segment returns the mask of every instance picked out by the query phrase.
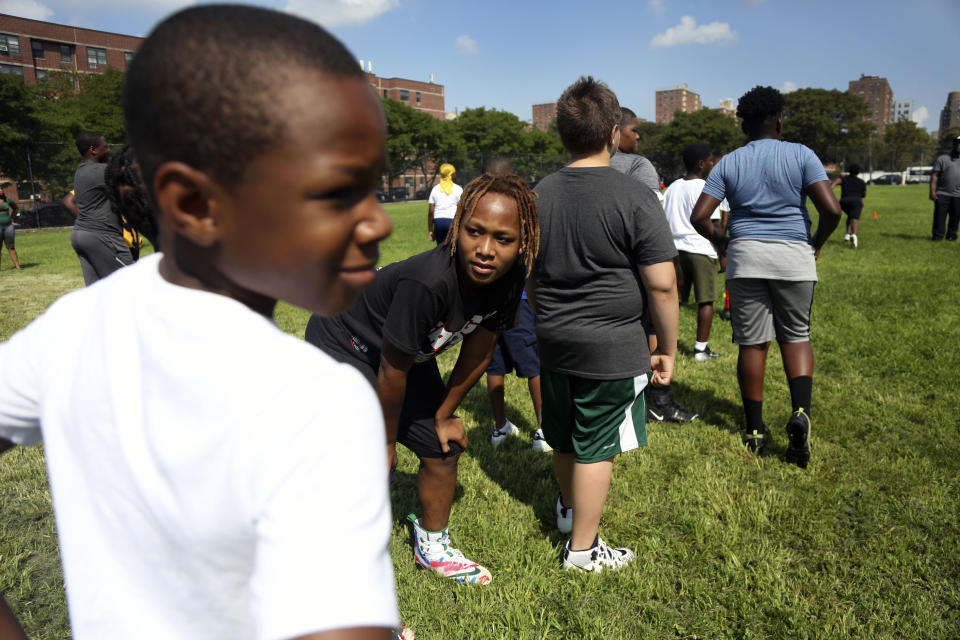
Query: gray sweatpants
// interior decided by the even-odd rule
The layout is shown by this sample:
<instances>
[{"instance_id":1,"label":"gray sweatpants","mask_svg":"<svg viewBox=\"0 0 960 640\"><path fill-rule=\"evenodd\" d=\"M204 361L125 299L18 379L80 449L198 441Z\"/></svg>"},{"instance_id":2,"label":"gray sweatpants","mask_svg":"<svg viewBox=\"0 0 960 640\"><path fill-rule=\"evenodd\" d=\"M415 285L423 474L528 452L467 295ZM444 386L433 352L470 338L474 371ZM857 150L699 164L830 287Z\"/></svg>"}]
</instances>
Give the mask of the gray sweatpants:
<instances>
[{"instance_id":1,"label":"gray sweatpants","mask_svg":"<svg viewBox=\"0 0 960 640\"><path fill-rule=\"evenodd\" d=\"M71 233L71 244L79 258L86 287L124 266L130 265L133 261L129 249L121 235L113 235L74 228Z\"/></svg>"}]
</instances>

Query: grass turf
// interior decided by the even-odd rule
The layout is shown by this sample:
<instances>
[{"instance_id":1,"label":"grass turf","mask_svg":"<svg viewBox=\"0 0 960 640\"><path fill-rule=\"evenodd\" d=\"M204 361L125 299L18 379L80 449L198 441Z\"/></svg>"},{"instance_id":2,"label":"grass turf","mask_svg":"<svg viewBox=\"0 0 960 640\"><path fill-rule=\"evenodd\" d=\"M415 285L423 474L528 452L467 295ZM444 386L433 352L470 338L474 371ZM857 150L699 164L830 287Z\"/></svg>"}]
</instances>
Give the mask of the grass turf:
<instances>
[{"instance_id":1,"label":"grass turf","mask_svg":"<svg viewBox=\"0 0 960 640\"><path fill-rule=\"evenodd\" d=\"M535 419L523 381L507 376L507 414L524 432L495 450L488 441L492 418L482 381L468 396L461 411L472 443L463 458L451 525L454 543L493 572L494 582L486 587L461 586L415 569L403 516L416 509L416 459L402 448L393 497L395 524L391 542L402 618L424 640L447 638L956 638L960 629L960 420L957 300L960 245L929 242L931 206L923 186L871 186L861 222L860 248L854 251L842 241L842 224L821 253L811 335L816 357L813 415L813 458L803 471L782 461L790 398L776 349L771 349L765 387L765 418L776 439L764 457L756 458L740 444L741 411L735 375L736 355L728 324L716 317L710 346L723 357L705 364L692 360L695 307L682 306L675 396L705 419L688 425L651 424L649 448L618 458L601 531L606 540L638 551L637 562L620 573L589 576L564 573L558 563L563 538L555 531L553 507L557 493L549 456L529 450ZM70 635L41 448L12 450L0 459L0 587L33 638L62 638ZM0 338L9 337L63 293L83 284L66 231L18 233L17 244L25 270L14 274L5 255L0 274ZM396 230L382 250L384 264L430 247L425 231L425 203L387 206ZM283 330L301 336L307 314L281 303L275 317ZM449 371L456 353L444 355L440 368Z\"/></svg>"}]
</instances>

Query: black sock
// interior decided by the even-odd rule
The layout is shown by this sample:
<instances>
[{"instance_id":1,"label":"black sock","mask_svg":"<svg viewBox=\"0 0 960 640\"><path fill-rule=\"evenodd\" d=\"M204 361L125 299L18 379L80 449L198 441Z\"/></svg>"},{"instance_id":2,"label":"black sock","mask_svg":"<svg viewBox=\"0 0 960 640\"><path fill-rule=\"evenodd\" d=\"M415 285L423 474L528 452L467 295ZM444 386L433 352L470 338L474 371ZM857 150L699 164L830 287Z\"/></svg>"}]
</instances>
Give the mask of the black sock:
<instances>
[{"instance_id":1,"label":"black sock","mask_svg":"<svg viewBox=\"0 0 960 640\"><path fill-rule=\"evenodd\" d=\"M812 376L799 376L788 380L791 397L793 412L795 413L801 409L810 417L812 390Z\"/></svg>"},{"instance_id":2,"label":"black sock","mask_svg":"<svg viewBox=\"0 0 960 640\"><path fill-rule=\"evenodd\" d=\"M752 400L742 397L748 431L761 430L765 428L762 416L763 402Z\"/></svg>"},{"instance_id":3,"label":"black sock","mask_svg":"<svg viewBox=\"0 0 960 640\"><path fill-rule=\"evenodd\" d=\"M651 383L648 387L650 391L649 395L650 403L654 405L660 406L669 405L672 399L672 395L670 386L656 386Z\"/></svg>"}]
</instances>

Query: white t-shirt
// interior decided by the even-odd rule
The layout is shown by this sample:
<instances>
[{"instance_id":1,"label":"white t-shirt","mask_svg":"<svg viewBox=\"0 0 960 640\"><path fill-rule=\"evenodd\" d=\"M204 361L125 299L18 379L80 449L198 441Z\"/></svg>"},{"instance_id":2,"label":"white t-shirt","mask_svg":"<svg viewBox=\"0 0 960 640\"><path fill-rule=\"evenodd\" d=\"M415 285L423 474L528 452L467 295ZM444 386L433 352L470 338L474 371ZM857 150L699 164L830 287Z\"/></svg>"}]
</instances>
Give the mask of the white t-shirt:
<instances>
[{"instance_id":1,"label":"white t-shirt","mask_svg":"<svg viewBox=\"0 0 960 640\"><path fill-rule=\"evenodd\" d=\"M49 310L0 347L0 436L21 444L44 442L74 638L99 640L144 637L170 639L251 638L277 640L335 628L397 625L398 617L388 543L391 527L383 421L376 394L357 371L278 329L273 322L228 297L169 284L159 275L157 254L56 302Z\"/></svg>"},{"instance_id":2,"label":"white t-shirt","mask_svg":"<svg viewBox=\"0 0 960 640\"><path fill-rule=\"evenodd\" d=\"M669 185L664 195L664 210L671 229L675 246L678 251L701 254L716 259L718 256L711 242L702 236L695 230L690 221L690 216L696 203L700 196L705 184L705 180L698 178L688 180L680 178ZM729 206L724 199L720 205L711 215L711 220L721 220L721 210L729 210Z\"/></svg>"},{"instance_id":3,"label":"white t-shirt","mask_svg":"<svg viewBox=\"0 0 960 640\"><path fill-rule=\"evenodd\" d=\"M434 212L434 219L452 219L455 217L457 205L464 190L460 185L454 184L452 192L448 195L441 190L439 185L433 186L427 203L435 205Z\"/></svg>"}]
</instances>

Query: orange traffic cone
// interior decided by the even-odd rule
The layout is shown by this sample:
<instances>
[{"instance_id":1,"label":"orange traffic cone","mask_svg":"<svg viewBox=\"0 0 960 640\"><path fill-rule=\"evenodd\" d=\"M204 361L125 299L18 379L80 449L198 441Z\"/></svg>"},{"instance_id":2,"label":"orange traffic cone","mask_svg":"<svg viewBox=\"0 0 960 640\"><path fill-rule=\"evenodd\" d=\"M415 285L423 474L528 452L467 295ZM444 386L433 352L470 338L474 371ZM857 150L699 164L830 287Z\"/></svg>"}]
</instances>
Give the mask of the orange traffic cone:
<instances>
[{"instance_id":1,"label":"orange traffic cone","mask_svg":"<svg viewBox=\"0 0 960 640\"><path fill-rule=\"evenodd\" d=\"M875 209L873 212L873 219L877 219L878 217L877 212Z\"/></svg>"}]
</instances>

